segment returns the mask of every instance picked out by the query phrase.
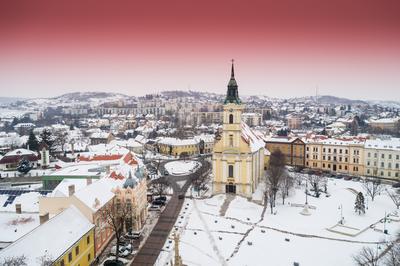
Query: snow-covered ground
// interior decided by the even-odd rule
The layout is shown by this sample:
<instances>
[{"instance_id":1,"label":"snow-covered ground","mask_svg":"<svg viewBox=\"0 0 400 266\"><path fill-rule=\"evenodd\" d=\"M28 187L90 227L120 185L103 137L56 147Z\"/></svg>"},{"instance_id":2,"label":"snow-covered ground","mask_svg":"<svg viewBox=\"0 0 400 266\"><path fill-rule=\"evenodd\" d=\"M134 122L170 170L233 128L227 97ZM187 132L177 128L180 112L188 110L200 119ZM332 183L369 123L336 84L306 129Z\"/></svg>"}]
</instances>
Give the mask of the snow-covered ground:
<instances>
[{"instance_id":1,"label":"snow-covered ground","mask_svg":"<svg viewBox=\"0 0 400 266\"><path fill-rule=\"evenodd\" d=\"M359 215L354 212L355 191L363 191L361 183L350 181L330 179L328 183L329 198L323 193L320 198L308 197L311 215L307 216L301 214L305 200L304 187L294 188L284 206L279 198L275 216L268 207L263 217L263 206L259 205L237 196L228 205L224 203L226 195L219 195L205 199L186 199L184 206L176 224L180 237L180 253L184 263L188 265L260 265L287 266L297 262L301 265L312 266L334 266L338 265L347 266L354 265L352 257L365 245L382 251L385 245L376 243L389 240L399 231L400 227L398 216L384 224L380 222L386 213L392 213L396 215L396 208L392 201L384 192L377 196L373 202L369 199L367 203L368 207L365 215ZM158 261L158 265L166 265L173 257L173 243L167 241ZM343 226L337 226L342 211L345 222ZM388 235L383 234L384 225L388 231ZM333 227L333 231L327 230ZM224 207L226 212L223 216Z\"/></svg>"},{"instance_id":2,"label":"snow-covered ground","mask_svg":"<svg viewBox=\"0 0 400 266\"><path fill-rule=\"evenodd\" d=\"M177 176L183 175L187 175L193 172L194 172L194 170L201 166L201 163L200 163L196 161L186 160L188 161L179 161L167 162L169 163L165 164L165 168L169 173L169 174Z\"/></svg>"}]
</instances>

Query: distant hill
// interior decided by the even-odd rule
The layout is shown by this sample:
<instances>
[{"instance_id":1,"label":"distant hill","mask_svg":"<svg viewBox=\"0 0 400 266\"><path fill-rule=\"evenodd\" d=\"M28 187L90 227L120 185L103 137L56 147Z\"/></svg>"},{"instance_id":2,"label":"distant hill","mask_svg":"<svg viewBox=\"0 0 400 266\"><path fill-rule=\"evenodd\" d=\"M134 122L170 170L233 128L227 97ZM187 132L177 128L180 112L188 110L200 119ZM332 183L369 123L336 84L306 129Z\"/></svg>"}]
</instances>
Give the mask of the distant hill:
<instances>
[{"instance_id":1,"label":"distant hill","mask_svg":"<svg viewBox=\"0 0 400 266\"><path fill-rule=\"evenodd\" d=\"M0 104L8 104L16 102L21 100L25 100L26 98L10 97L0 97Z\"/></svg>"},{"instance_id":2,"label":"distant hill","mask_svg":"<svg viewBox=\"0 0 400 266\"><path fill-rule=\"evenodd\" d=\"M322 104L326 104L343 105L368 105L368 102L360 100L355 100L344 98L334 96L326 95L321 95L323 96L318 96L318 102ZM315 96L306 96L308 97L292 98L287 100L292 101L299 101L299 100L307 102L308 101L313 102L317 101Z\"/></svg>"},{"instance_id":3,"label":"distant hill","mask_svg":"<svg viewBox=\"0 0 400 266\"><path fill-rule=\"evenodd\" d=\"M69 101L83 101L93 99L115 98L125 98L129 97L129 96L119 93L98 92L74 92L72 93L67 93L50 99L63 99Z\"/></svg>"},{"instance_id":4,"label":"distant hill","mask_svg":"<svg viewBox=\"0 0 400 266\"><path fill-rule=\"evenodd\" d=\"M355 100L344 98L337 97L328 95L321 95L323 96L318 96L318 102L325 104L334 103L332 104L345 105L368 105L368 102L360 100ZM315 96L311 97L315 100Z\"/></svg>"}]
</instances>

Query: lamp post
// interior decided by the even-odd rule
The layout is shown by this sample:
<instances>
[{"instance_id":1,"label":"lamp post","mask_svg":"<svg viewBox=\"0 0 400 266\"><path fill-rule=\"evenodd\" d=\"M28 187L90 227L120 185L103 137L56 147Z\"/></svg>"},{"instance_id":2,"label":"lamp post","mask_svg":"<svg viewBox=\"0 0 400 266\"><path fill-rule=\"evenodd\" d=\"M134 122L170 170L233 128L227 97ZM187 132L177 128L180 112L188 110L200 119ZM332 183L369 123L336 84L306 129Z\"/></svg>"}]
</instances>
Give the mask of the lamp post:
<instances>
[{"instance_id":1,"label":"lamp post","mask_svg":"<svg viewBox=\"0 0 400 266\"><path fill-rule=\"evenodd\" d=\"M340 220L339 222L342 226L344 222L343 211L343 206L341 203L338 208L340 209Z\"/></svg>"}]
</instances>

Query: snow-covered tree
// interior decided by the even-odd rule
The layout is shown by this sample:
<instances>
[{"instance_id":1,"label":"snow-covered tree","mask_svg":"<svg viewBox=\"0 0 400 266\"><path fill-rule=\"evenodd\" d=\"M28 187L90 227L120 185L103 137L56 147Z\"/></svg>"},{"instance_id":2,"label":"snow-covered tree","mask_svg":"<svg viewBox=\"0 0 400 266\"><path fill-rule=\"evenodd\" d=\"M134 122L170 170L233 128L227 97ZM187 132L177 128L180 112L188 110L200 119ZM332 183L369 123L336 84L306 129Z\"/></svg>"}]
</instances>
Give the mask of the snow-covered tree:
<instances>
[{"instance_id":1,"label":"snow-covered tree","mask_svg":"<svg viewBox=\"0 0 400 266\"><path fill-rule=\"evenodd\" d=\"M24 266L28 265L26 261L27 259L24 254L19 256L13 257L8 257L4 259L3 260L0 265L5 266Z\"/></svg>"},{"instance_id":2,"label":"snow-covered tree","mask_svg":"<svg viewBox=\"0 0 400 266\"><path fill-rule=\"evenodd\" d=\"M19 162L19 163L17 167L17 171L24 174L27 174L32 168L30 161L24 158Z\"/></svg>"},{"instance_id":3,"label":"snow-covered tree","mask_svg":"<svg viewBox=\"0 0 400 266\"><path fill-rule=\"evenodd\" d=\"M359 215L363 213L364 215L365 211L365 200L362 192L359 192L356 197L355 206L355 212L359 214Z\"/></svg>"}]
</instances>

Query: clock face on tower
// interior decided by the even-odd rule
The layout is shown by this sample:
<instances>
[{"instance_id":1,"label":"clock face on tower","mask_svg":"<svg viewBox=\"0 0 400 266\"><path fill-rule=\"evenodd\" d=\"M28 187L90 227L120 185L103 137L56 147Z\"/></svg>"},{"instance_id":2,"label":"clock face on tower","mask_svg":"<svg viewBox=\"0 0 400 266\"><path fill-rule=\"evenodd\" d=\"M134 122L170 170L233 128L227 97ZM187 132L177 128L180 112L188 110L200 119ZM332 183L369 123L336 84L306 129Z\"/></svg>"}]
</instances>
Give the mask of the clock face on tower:
<instances>
[{"instance_id":1,"label":"clock face on tower","mask_svg":"<svg viewBox=\"0 0 400 266\"><path fill-rule=\"evenodd\" d=\"M233 109L230 109L229 112L233 112Z\"/></svg>"}]
</instances>

